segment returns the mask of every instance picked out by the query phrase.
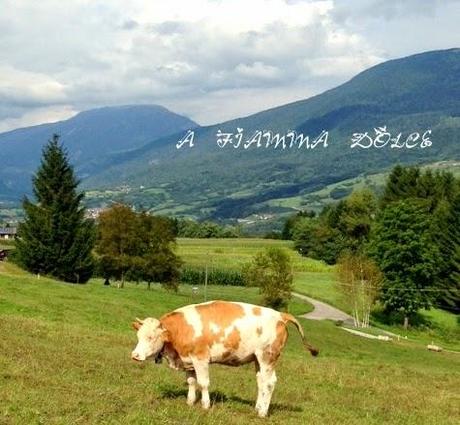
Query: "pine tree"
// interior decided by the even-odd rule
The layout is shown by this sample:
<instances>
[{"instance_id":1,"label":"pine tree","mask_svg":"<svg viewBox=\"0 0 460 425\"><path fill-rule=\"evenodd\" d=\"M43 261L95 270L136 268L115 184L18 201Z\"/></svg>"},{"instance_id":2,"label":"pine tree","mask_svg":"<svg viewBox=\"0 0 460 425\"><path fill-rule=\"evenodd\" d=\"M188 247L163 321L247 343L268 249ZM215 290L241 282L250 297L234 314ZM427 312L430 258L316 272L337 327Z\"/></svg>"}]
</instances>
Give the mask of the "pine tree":
<instances>
[{"instance_id":1,"label":"pine tree","mask_svg":"<svg viewBox=\"0 0 460 425\"><path fill-rule=\"evenodd\" d=\"M67 153L60 143L58 135L53 135L52 139L45 145L42 154L42 161L36 174L33 178L33 193L37 203L33 203L25 196L23 203L25 218L24 222L19 226L16 253L19 263L28 270L34 273L49 275L68 282L84 283L91 277L93 270L92 250L95 242L95 234L93 222L84 218L84 208L81 204L84 194L77 191L79 182L76 178L72 167L69 163Z\"/></svg>"},{"instance_id":2,"label":"pine tree","mask_svg":"<svg viewBox=\"0 0 460 425\"><path fill-rule=\"evenodd\" d=\"M393 202L417 196L417 185L420 175L420 170L416 167L403 167L397 164L393 169L388 178L381 201L381 208L383 208L390 203Z\"/></svg>"}]
</instances>

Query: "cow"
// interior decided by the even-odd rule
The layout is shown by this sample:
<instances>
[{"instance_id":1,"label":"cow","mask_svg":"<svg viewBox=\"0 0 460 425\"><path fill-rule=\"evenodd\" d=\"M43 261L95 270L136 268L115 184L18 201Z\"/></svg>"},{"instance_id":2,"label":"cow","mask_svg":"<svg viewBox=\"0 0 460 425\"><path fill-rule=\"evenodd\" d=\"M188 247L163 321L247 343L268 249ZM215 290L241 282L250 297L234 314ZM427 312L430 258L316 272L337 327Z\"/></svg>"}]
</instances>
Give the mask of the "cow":
<instances>
[{"instance_id":1,"label":"cow","mask_svg":"<svg viewBox=\"0 0 460 425\"><path fill-rule=\"evenodd\" d=\"M236 366L255 361L258 393L255 409L261 418L267 415L271 398L276 382L275 366L287 339L287 323L293 323L301 335L304 345L314 357L319 351L307 343L301 325L291 314L278 312L269 308L239 302L212 301L185 306L164 315L158 320L154 318L136 319L132 325L137 332L138 342L131 355L134 361L143 361L149 358L154 358L157 364L164 357L171 368L185 371L188 385L187 404L192 405L196 402L196 389L201 388L201 405L205 409L210 408L209 387L209 364L214 363Z\"/></svg>"}]
</instances>

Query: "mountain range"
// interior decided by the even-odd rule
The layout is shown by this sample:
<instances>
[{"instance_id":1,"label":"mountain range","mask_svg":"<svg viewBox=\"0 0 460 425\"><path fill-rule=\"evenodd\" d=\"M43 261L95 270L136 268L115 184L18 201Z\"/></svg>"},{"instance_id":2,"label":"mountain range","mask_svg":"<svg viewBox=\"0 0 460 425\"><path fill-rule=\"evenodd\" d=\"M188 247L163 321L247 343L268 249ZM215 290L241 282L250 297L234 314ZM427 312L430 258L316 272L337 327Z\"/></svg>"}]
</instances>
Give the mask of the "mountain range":
<instances>
[{"instance_id":1,"label":"mountain range","mask_svg":"<svg viewBox=\"0 0 460 425\"><path fill-rule=\"evenodd\" d=\"M215 125L201 127L192 121L158 107L137 106L99 109L82 113L66 121L0 134L0 141L2 161L8 165L0 171L0 194L4 196L28 190L26 182L12 184L16 176L30 174L37 165L41 144L54 132L59 133L69 150L87 193L88 205L100 206L116 200L132 203L161 213L187 215L196 217L232 220L258 214L282 214L293 210L288 205L272 201L295 197L302 198L329 185L358 176L379 173L398 163L419 164L460 159L460 48L423 53L382 63L362 72L344 84L314 97ZM217 145L218 133L237 133L240 128L244 135L243 141L250 139L258 130L284 134L294 131L309 136L311 141L324 131L328 132L327 149L322 142L315 149L270 147L235 147L235 143L221 148ZM401 133L400 144L412 133L425 134L433 144L423 149L410 138L409 148L373 147L368 149L351 148L353 135L359 133L375 137L376 130L389 132L394 137ZM185 146L178 150L175 145L189 129L194 129L194 147ZM161 126L148 115L166 114L161 120Z\"/></svg>"},{"instance_id":2,"label":"mountain range","mask_svg":"<svg viewBox=\"0 0 460 425\"><path fill-rule=\"evenodd\" d=\"M161 106L153 105L129 105L116 107L105 107L82 112L67 120L18 129L0 134L0 159L2 166L0 170L0 197L22 197L23 193L30 193L31 176L39 164L43 145L55 134L59 135L80 178L83 179L100 172L101 162L108 163L112 156L141 147L148 142L164 137L182 130L197 127L196 123L185 117L174 113Z\"/></svg>"}]
</instances>

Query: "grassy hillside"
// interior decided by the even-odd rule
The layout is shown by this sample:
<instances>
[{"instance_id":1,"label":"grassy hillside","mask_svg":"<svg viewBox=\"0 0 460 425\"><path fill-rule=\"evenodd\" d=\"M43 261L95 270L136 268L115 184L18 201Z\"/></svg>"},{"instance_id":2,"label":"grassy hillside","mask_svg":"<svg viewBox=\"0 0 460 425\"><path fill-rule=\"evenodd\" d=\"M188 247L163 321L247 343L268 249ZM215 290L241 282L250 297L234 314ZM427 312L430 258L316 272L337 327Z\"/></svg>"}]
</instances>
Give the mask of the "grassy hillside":
<instances>
[{"instance_id":1,"label":"grassy hillside","mask_svg":"<svg viewBox=\"0 0 460 425\"><path fill-rule=\"evenodd\" d=\"M253 365L230 369L222 366L211 366L211 396L214 404L209 412L203 412L198 405L191 408L185 405L186 389L184 375L153 363L137 364L130 361L130 353L136 342L136 337L129 325L134 316L157 316L191 301L193 296L185 290L176 295L157 289L148 292L143 285L130 285L122 290L104 287L100 281L93 281L87 285L76 286L28 275L3 264L0 274L0 421L5 424L127 424L247 424L251 423L284 424L316 423L343 424L457 424L460 416L458 389L459 356L451 353L432 353L405 341L389 343L363 339L346 333L327 322L301 321L310 341L321 349L320 357L313 359L306 354L295 331L291 329L289 341L278 366L278 382L274 395L270 418L262 422L253 411L256 392ZM214 288L219 298L252 301L255 295L250 290Z\"/></svg>"},{"instance_id":2,"label":"grassy hillside","mask_svg":"<svg viewBox=\"0 0 460 425\"><path fill-rule=\"evenodd\" d=\"M332 184L328 185L321 189L308 194L292 197L273 199L259 205L259 207L276 208L276 207L294 210L283 214L288 215L300 209L312 209L319 212L326 205L337 201L348 196L355 190L367 188L372 190L377 194L382 193L389 171L373 174L367 174L348 179ZM460 177L460 162L456 161L443 161L441 162L436 162L422 166L421 169L426 169L447 171L453 173L455 177Z\"/></svg>"},{"instance_id":3,"label":"grassy hillside","mask_svg":"<svg viewBox=\"0 0 460 425\"><path fill-rule=\"evenodd\" d=\"M198 129L195 134L195 148L176 150L176 143L184 134L177 134L146 145L137 150L114 157L101 172L84 182L88 189L94 189L95 201L104 202L104 190L123 188L116 196L121 199L166 213L225 219L243 218L261 212L260 205L272 200L306 195L332 184L364 174L380 173L397 163L412 164L459 159L460 119L459 115L460 99L460 48L424 53L380 64L361 73L346 83L315 97L275 108L249 116ZM221 149L216 144L218 131L235 134L238 127L244 130L243 142L249 140L256 131L270 131L282 135L294 130L315 139L324 129L329 131L328 148L304 149L285 149L269 147L243 149L228 145ZM368 132L375 137L374 128L385 125L394 138L400 131L404 141L410 133L432 130L431 137L433 144L429 149L389 149L350 149L352 134ZM143 197L146 190L160 190L155 199ZM286 211L283 206L271 207L270 211L277 214Z\"/></svg>"}]
</instances>

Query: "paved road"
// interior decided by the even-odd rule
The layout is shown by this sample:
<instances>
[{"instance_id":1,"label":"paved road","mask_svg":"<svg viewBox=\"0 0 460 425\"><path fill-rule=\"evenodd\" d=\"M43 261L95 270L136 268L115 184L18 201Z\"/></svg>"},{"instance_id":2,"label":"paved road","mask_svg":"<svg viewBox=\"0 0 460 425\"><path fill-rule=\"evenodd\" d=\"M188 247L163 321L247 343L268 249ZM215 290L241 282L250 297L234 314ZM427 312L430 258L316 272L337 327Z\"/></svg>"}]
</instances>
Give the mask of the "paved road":
<instances>
[{"instance_id":1,"label":"paved road","mask_svg":"<svg viewBox=\"0 0 460 425\"><path fill-rule=\"evenodd\" d=\"M296 297L304 300L310 303L314 306L314 310L312 312L302 315L301 317L312 320L327 320L325 319L336 320L349 321L353 322L353 318L346 313L330 305L301 294L293 292L292 295Z\"/></svg>"}]
</instances>

